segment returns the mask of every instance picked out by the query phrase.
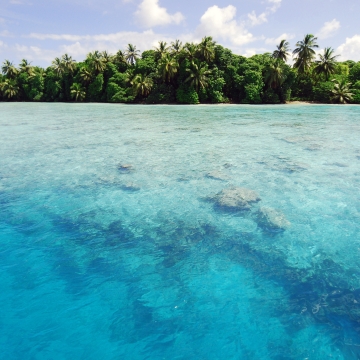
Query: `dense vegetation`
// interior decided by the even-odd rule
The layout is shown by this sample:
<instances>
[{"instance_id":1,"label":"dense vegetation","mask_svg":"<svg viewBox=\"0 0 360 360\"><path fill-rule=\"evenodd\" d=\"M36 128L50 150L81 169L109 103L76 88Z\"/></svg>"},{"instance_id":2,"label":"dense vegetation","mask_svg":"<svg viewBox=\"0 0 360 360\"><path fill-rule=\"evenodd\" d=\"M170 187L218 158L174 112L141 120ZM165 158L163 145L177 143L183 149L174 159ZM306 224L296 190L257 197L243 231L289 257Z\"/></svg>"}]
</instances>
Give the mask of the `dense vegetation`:
<instances>
[{"instance_id":1,"label":"dense vegetation","mask_svg":"<svg viewBox=\"0 0 360 360\"><path fill-rule=\"evenodd\" d=\"M166 42L160 42L157 48L140 53L131 43L125 52L120 50L114 55L97 51L89 53L84 61L78 63L66 54L54 60L51 66L45 69L31 65L25 58L17 68L8 59L3 62L0 78L0 101L75 101L125 103L146 103L150 104L173 103L187 104L210 103L240 103L244 104L283 103L290 100L303 100L327 103L360 103L360 64L353 61L337 62L337 56L332 48L325 48L323 54L316 56L317 38L308 33L302 41L297 42L293 53L293 67L288 64L290 56L289 43L283 39L274 52L253 56L249 58L234 54L228 49L216 44L211 37L205 37L199 44L189 43L183 45L178 39L169 46Z\"/></svg>"}]
</instances>

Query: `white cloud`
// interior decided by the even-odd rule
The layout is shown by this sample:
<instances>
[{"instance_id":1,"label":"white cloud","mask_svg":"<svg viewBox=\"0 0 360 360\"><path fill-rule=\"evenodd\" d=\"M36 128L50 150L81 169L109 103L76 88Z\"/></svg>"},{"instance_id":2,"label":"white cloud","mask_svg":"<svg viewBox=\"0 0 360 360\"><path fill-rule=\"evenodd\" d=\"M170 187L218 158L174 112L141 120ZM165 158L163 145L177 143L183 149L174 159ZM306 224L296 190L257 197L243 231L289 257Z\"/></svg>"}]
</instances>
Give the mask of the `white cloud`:
<instances>
[{"instance_id":1,"label":"white cloud","mask_svg":"<svg viewBox=\"0 0 360 360\"><path fill-rule=\"evenodd\" d=\"M336 53L340 54L340 60L349 60L360 61L360 35L354 35L354 36L350 38L346 38L346 41L337 48Z\"/></svg>"},{"instance_id":2,"label":"white cloud","mask_svg":"<svg viewBox=\"0 0 360 360\"><path fill-rule=\"evenodd\" d=\"M262 53L264 53L268 50L264 48L247 48L242 52L241 56L242 55L246 57L250 57L257 54Z\"/></svg>"},{"instance_id":3,"label":"white cloud","mask_svg":"<svg viewBox=\"0 0 360 360\"><path fill-rule=\"evenodd\" d=\"M19 0L10 0L10 4L17 5L32 5L32 3L27 1Z\"/></svg>"},{"instance_id":4,"label":"white cloud","mask_svg":"<svg viewBox=\"0 0 360 360\"><path fill-rule=\"evenodd\" d=\"M32 33L25 37L28 37L40 40L60 40L73 41L86 40L86 39L90 40L94 36L86 35L81 35L61 34L46 34L36 33Z\"/></svg>"},{"instance_id":5,"label":"white cloud","mask_svg":"<svg viewBox=\"0 0 360 360\"><path fill-rule=\"evenodd\" d=\"M288 41L294 38L295 36L294 34L290 34L284 33L279 36L280 37L274 38L267 38L265 41L266 44L273 45L277 45L282 41L280 40L286 39Z\"/></svg>"},{"instance_id":6,"label":"white cloud","mask_svg":"<svg viewBox=\"0 0 360 360\"><path fill-rule=\"evenodd\" d=\"M0 36L3 37L13 37L13 34L11 33L7 30L4 30L0 32Z\"/></svg>"},{"instance_id":7,"label":"white cloud","mask_svg":"<svg viewBox=\"0 0 360 360\"><path fill-rule=\"evenodd\" d=\"M28 51L29 48L27 46L23 45L15 44L15 49L19 52L24 52Z\"/></svg>"},{"instance_id":8,"label":"white cloud","mask_svg":"<svg viewBox=\"0 0 360 360\"><path fill-rule=\"evenodd\" d=\"M330 37L334 35L340 28L341 27L340 22L335 19L331 20L333 21L325 22L324 25L317 34L317 37L320 39L325 39Z\"/></svg>"},{"instance_id":9,"label":"white cloud","mask_svg":"<svg viewBox=\"0 0 360 360\"><path fill-rule=\"evenodd\" d=\"M252 11L252 12L248 14L248 17L252 26L259 25L263 23L268 21L267 18L267 14L264 12L257 16L255 12L256 11Z\"/></svg>"},{"instance_id":10,"label":"white cloud","mask_svg":"<svg viewBox=\"0 0 360 360\"><path fill-rule=\"evenodd\" d=\"M17 43L9 47L5 44L2 45L7 48L7 54L11 53L11 58L19 60L25 58L29 60L36 61L44 61L49 65L54 58L58 56L56 51L39 48L40 47L22 45ZM0 47L1 50L1 44Z\"/></svg>"},{"instance_id":11,"label":"white cloud","mask_svg":"<svg viewBox=\"0 0 360 360\"><path fill-rule=\"evenodd\" d=\"M169 43L175 40L174 38L162 34L156 33L151 30L140 32L121 32L108 34L90 35L53 34L43 34L33 33L26 37L28 37L40 40L55 40L61 42L57 49L42 55L41 51L36 52L36 48L27 47L22 49L24 52L28 51L29 55L26 56L31 59L36 55L38 60L42 60L46 61L62 55L67 53L77 60L79 61L85 58L87 54L91 51L97 50L101 51L106 50L111 53L115 53L120 49L125 50L129 42L132 43L141 51L149 49L156 45L160 39ZM186 35L186 34L180 37L183 41L192 40L191 35Z\"/></svg>"},{"instance_id":12,"label":"white cloud","mask_svg":"<svg viewBox=\"0 0 360 360\"><path fill-rule=\"evenodd\" d=\"M52 40L74 42L70 45L62 45L64 49L70 49L69 46L73 46L75 51L80 52L80 49L105 50L116 49L116 51L120 48L125 48L129 42L144 50L150 48L160 40L169 41L173 41L173 38L159 33L155 33L151 30L147 30L142 32L122 32L106 34L90 35L55 34L46 34L32 33L26 37L28 37L40 40ZM189 37L185 35L185 39Z\"/></svg>"},{"instance_id":13,"label":"white cloud","mask_svg":"<svg viewBox=\"0 0 360 360\"><path fill-rule=\"evenodd\" d=\"M268 0L268 3L271 5L266 8L266 10L259 15L256 15L256 14L255 10L248 14L248 18L250 22L251 25L254 26L259 25L268 21L267 17L273 13L275 13L281 5L282 0Z\"/></svg>"},{"instance_id":14,"label":"white cloud","mask_svg":"<svg viewBox=\"0 0 360 360\"><path fill-rule=\"evenodd\" d=\"M209 7L200 20L200 24L195 32L200 36L208 35L212 36L216 39L221 39L224 41L228 41L234 45L240 46L255 40L252 34L247 31L244 26L235 20L236 13L236 9L234 6L230 5L224 8L220 8L216 6Z\"/></svg>"},{"instance_id":15,"label":"white cloud","mask_svg":"<svg viewBox=\"0 0 360 360\"><path fill-rule=\"evenodd\" d=\"M135 15L136 22L142 27L149 28L160 25L179 24L184 20L184 16L179 12L172 15L168 13L166 8L159 6L159 0L143 0L139 5Z\"/></svg>"},{"instance_id":16,"label":"white cloud","mask_svg":"<svg viewBox=\"0 0 360 360\"><path fill-rule=\"evenodd\" d=\"M281 5L282 0L268 0L268 1L271 5L272 6L268 8L269 10L270 11L274 13L275 12L276 12Z\"/></svg>"},{"instance_id":17,"label":"white cloud","mask_svg":"<svg viewBox=\"0 0 360 360\"><path fill-rule=\"evenodd\" d=\"M9 56L5 53L2 52L7 48L7 44L0 40L0 55L2 59L6 56L6 57Z\"/></svg>"}]
</instances>

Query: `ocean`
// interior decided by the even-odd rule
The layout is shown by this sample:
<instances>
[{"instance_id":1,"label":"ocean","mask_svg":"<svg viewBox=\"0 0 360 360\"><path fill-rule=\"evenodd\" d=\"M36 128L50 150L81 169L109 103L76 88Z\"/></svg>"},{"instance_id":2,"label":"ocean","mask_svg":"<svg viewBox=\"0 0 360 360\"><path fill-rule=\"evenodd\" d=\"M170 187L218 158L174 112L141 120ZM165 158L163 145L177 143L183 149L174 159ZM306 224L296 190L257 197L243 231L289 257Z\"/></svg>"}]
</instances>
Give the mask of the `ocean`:
<instances>
[{"instance_id":1,"label":"ocean","mask_svg":"<svg viewBox=\"0 0 360 360\"><path fill-rule=\"evenodd\" d=\"M243 359L360 359L360 106L312 105L249 106L245 105L156 106L93 104L0 103L0 359L184 359L188 360Z\"/></svg>"}]
</instances>

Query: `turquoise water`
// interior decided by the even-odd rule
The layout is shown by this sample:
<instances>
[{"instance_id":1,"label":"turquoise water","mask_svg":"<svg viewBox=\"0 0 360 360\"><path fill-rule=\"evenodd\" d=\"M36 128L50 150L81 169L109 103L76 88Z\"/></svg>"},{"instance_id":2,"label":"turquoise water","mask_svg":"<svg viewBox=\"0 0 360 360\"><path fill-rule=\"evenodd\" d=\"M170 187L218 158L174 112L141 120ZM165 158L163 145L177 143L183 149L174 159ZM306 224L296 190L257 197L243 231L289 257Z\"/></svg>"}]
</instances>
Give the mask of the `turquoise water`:
<instances>
[{"instance_id":1,"label":"turquoise water","mask_svg":"<svg viewBox=\"0 0 360 360\"><path fill-rule=\"evenodd\" d=\"M352 106L134 106L90 104L22 104L0 103L0 346L2 359L339 359L360 359L360 107ZM245 211L218 206L215 195L233 186L254 190L262 198ZM275 208L290 224L281 230L259 221L259 208Z\"/></svg>"}]
</instances>

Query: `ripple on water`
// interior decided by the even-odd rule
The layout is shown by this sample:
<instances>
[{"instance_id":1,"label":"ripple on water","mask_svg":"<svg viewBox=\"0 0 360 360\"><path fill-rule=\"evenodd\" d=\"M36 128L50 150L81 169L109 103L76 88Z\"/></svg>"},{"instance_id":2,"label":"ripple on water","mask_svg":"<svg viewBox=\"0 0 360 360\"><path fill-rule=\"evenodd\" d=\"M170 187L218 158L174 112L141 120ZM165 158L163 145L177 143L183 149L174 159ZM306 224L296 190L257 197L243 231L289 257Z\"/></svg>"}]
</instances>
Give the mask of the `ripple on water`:
<instances>
[{"instance_id":1,"label":"ripple on water","mask_svg":"<svg viewBox=\"0 0 360 360\"><path fill-rule=\"evenodd\" d=\"M20 358L157 359L161 358L198 359L326 359L357 359L360 355L359 213L358 190L360 169L358 143L360 126L353 115L360 111L358 107L301 106L257 107L249 106L155 107L91 104L21 104L1 103L0 110L7 113L6 120L0 120L2 139L0 143L0 278L2 311L0 341L4 358Z\"/></svg>"}]
</instances>

